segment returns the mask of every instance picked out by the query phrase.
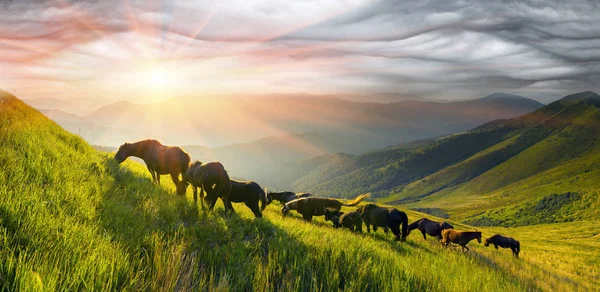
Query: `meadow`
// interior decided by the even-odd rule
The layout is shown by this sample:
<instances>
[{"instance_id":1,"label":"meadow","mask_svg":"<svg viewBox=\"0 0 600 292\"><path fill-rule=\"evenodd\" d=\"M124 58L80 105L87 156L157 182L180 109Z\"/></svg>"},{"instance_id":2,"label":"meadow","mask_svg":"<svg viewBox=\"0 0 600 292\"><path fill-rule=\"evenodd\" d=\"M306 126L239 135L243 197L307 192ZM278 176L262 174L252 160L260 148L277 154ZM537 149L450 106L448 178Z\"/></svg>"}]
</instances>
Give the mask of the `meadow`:
<instances>
[{"instance_id":1,"label":"meadow","mask_svg":"<svg viewBox=\"0 0 600 292\"><path fill-rule=\"evenodd\" d=\"M165 179L162 186L153 185L146 167L130 159L119 166L112 158L114 154L98 152L78 137L68 133L42 115L12 97L2 97L0 101L0 204L0 290L7 291L117 290L122 291L190 290L215 291L329 291L342 289L346 291L539 291L585 291L599 288L600 221L570 222L512 228L478 228L488 237L498 232L521 240L522 253L519 259L513 258L509 250L498 250L471 242L471 252L461 253L459 248L442 248L435 239L424 240L419 232L412 233L404 243L394 242L392 235L383 233L357 234L334 228L320 217L308 224L295 214L282 219L279 204L275 202L268 206L263 217L258 219L242 204L234 204L235 214L225 215L221 202L213 212L207 212L194 204L189 188L185 197L176 195L173 183ZM407 212L411 222L426 215L401 208ZM474 228L450 221L458 230Z\"/></svg>"}]
</instances>

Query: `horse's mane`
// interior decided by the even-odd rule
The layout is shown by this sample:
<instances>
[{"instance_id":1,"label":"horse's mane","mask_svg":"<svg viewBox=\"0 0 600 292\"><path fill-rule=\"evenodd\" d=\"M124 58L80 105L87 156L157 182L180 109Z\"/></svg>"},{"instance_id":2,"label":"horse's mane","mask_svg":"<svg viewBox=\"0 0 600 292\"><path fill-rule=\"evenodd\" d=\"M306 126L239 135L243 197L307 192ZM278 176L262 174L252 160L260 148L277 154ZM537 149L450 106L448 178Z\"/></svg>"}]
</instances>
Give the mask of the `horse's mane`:
<instances>
[{"instance_id":1,"label":"horse's mane","mask_svg":"<svg viewBox=\"0 0 600 292\"><path fill-rule=\"evenodd\" d=\"M200 166L203 164L201 161L197 160L195 161L194 162L190 164L189 168Z\"/></svg>"}]
</instances>

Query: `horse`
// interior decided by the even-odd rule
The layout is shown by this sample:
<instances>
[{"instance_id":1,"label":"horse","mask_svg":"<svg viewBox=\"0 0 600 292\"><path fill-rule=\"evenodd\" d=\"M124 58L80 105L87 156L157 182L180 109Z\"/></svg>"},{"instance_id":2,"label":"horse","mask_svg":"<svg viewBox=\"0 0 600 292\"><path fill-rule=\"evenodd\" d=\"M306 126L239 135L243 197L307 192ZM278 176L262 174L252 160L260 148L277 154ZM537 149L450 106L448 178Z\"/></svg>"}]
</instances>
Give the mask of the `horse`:
<instances>
[{"instance_id":1,"label":"horse","mask_svg":"<svg viewBox=\"0 0 600 292\"><path fill-rule=\"evenodd\" d=\"M209 206L209 210L212 210L218 198L221 198L224 203L226 213L231 205L228 202L232 188L232 184L227 172L224 167L220 162L209 162L204 164L200 161L196 161L190 165L184 176L184 180L188 183L192 185L194 202L197 204L197 188L200 188L200 196L202 208L204 208L204 191L206 191L206 199Z\"/></svg>"},{"instance_id":2,"label":"horse","mask_svg":"<svg viewBox=\"0 0 600 292\"><path fill-rule=\"evenodd\" d=\"M284 192L268 192L267 195L269 202L276 200L283 204L287 203L293 200L301 198L310 197L313 195L309 193L297 193L286 191Z\"/></svg>"},{"instance_id":3,"label":"horse","mask_svg":"<svg viewBox=\"0 0 600 292\"><path fill-rule=\"evenodd\" d=\"M395 208L388 208L380 207L374 204L367 204L358 208L357 211L361 216L367 228L367 231L370 232L370 226L373 225L373 231L376 232L379 227L383 227L386 234L390 228L395 236L395 241L405 241L408 234L407 230L408 228L408 217L405 213ZM400 233L400 225L402 225L402 230Z\"/></svg>"},{"instance_id":4,"label":"horse","mask_svg":"<svg viewBox=\"0 0 600 292\"><path fill-rule=\"evenodd\" d=\"M351 201L347 203L343 203L335 199L314 197L308 197L296 199L284 204L281 210L283 218L288 214L290 210L295 210L302 215L304 220L310 222L313 216L324 216L328 207L329 209L340 210L342 206L357 206L361 201L370 196L369 194L361 194Z\"/></svg>"},{"instance_id":5,"label":"horse","mask_svg":"<svg viewBox=\"0 0 600 292\"><path fill-rule=\"evenodd\" d=\"M351 231L358 232L362 232L363 219L362 218L359 212L355 211L352 212L344 213L339 217L339 222L342 227L347 228Z\"/></svg>"},{"instance_id":6,"label":"horse","mask_svg":"<svg viewBox=\"0 0 600 292\"><path fill-rule=\"evenodd\" d=\"M179 180L179 175L183 174L187 171L190 160L190 156L183 150L180 147L166 146L155 140L150 139L132 143L126 143L120 146L114 157L119 164L126 160L129 156L133 156L143 159L150 173L154 182L160 185L160 175L170 174L179 195L185 195L186 185L184 182Z\"/></svg>"},{"instance_id":7,"label":"horse","mask_svg":"<svg viewBox=\"0 0 600 292\"><path fill-rule=\"evenodd\" d=\"M503 248L510 248L513 254L517 259L520 252L520 245L519 241L518 241L513 238L501 236L500 234L497 234L485 239L484 244L487 248L492 243L497 250L499 246Z\"/></svg>"},{"instance_id":8,"label":"horse","mask_svg":"<svg viewBox=\"0 0 600 292\"><path fill-rule=\"evenodd\" d=\"M345 213L338 210L329 208L325 208L325 220L327 221L331 221L336 229L341 227L340 218L340 217Z\"/></svg>"},{"instance_id":9,"label":"horse","mask_svg":"<svg viewBox=\"0 0 600 292\"><path fill-rule=\"evenodd\" d=\"M228 202L228 206L233 212L233 207L230 203L234 202L238 203L243 202L246 206L250 208L256 217L262 217L262 213L268 204L267 197L264 190L256 182L252 181L239 181L231 180L231 191ZM261 208L259 208L259 200L261 203Z\"/></svg>"},{"instance_id":10,"label":"horse","mask_svg":"<svg viewBox=\"0 0 600 292\"><path fill-rule=\"evenodd\" d=\"M427 234L431 236L435 236L439 239L442 238L441 234L442 230L447 229L453 229L453 226L447 222L439 222L430 220L426 218L422 218L414 222L408 226L408 235L413 230L418 228L421 232L425 240Z\"/></svg>"},{"instance_id":11,"label":"horse","mask_svg":"<svg viewBox=\"0 0 600 292\"><path fill-rule=\"evenodd\" d=\"M465 252L470 249L466 246L472 239L477 239L478 243L481 243L482 232L478 231L457 231L453 229L444 229L442 232L442 240L439 242L443 245L447 247L450 242L458 244L462 247L462 251Z\"/></svg>"}]
</instances>

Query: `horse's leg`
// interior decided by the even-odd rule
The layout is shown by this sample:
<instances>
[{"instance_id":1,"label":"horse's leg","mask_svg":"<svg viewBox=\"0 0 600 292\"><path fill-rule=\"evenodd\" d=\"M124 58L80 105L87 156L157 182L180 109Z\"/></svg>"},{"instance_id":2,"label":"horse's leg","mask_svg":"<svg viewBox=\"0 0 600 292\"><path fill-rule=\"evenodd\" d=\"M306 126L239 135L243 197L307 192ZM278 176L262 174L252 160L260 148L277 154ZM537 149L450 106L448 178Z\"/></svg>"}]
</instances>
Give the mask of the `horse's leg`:
<instances>
[{"instance_id":1,"label":"horse's leg","mask_svg":"<svg viewBox=\"0 0 600 292\"><path fill-rule=\"evenodd\" d=\"M426 234L425 230L420 230L422 234L424 239L426 240Z\"/></svg>"},{"instance_id":2,"label":"horse's leg","mask_svg":"<svg viewBox=\"0 0 600 292\"><path fill-rule=\"evenodd\" d=\"M176 187L178 187L179 183L179 174L170 173L172 174L170 174L172 179L172 180Z\"/></svg>"},{"instance_id":3,"label":"horse's leg","mask_svg":"<svg viewBox=\"0 0 600 292\"><path fill-rule=\"evenodd\" d=\"M222 198L223 201L225 206L226 206L226 214L228 209L233 213L235 213L235 209L234 211L231 201L227 200L229 199L224 199Z\"/></svg>"},{"instance_id":4,"label":"horse's leg","mask_svg":"<svg viewBox=\"0 0 600 292\"><path fill-rule=\"evenodd\" d=\"M303 219L308 222L312 221L312 216L313 218L312 214L303 214Z\"/></svg>"},{"instance_id":5,"label":"horse's leg","mask_svg":"<svg viewBox=\"0 0 600 292\"><path fill-rule=\"evenodd\" d=\"M386 233L387 234L389 230L389 228L390 227L386 226L384 228L384 233Z\"/></svg>"},{"instance_id":6,"label":"horse's leg","mask_svg":"<svg viewBox=\"0 0 600 292\"><path fill-rule=\"evenodd\" d=\"M199 196L200 194L201 205L202 209L205 209L204 198L205 198L204 193L204 191L203 184L200 184L200 189Z\"/></svg>"},{"instance_id":7,"label":"horse's leg","mask_svg":"<svg viewBox=\"0 0 600 292\"><path fill-rule=\"evenodd\" d=\"M376 232L378 228L377 224L373 224L373 232Z\"/></svg>"},{"instance_id":8,"label":"horse's leg","mask_svg":"<svg viewBox=\"0 0 600 292\"><path fill-rule=\"evenodd\" d=\"M498 245L496 244L494 244L495 249L498 249Z\"/></svg>"},{"instance_id":9,"label":"horse's leg","mask_svg":"<svg viewBox=\"0 0 600 292\"><path fill-rule=\"evenodd\" d=\"M147 168L151 174L152 179L153 183L156 183L156 176L153 169L149 168L151 167L147 165Z\"/></svg>"},{"instance_id":10,"label":"horse's leg","mask_svg":"<svg viewBox=\"0 0 600 292\"><path fill-rule=\"evenodd\" d=\"M465 245L461 245L463 249L463 252L466 252L470 250L466 245L465 243Z\"/></svg>"},{"instance_id":11,"label":"horse's leg","mask_svg":"<svg viewBox=\"0 0 600 292\"><path fill-rule=\"evenodd\" d=\"M197 187L193 185L192 186L193 194L193 198L196 205L197 205Z\"/></svg>"},{"instance_id":12,"label":"horse's leg","mask_svg":"<svg viewBox=\"0 0 600 292\"><path fill-rule=\"evenodd\" d=\"M262 217L262 213L260 210L259 206L258 201L254 202L250 202L252 203L245 202L245 205L251 209L255 216L256 217Z\"/></svg>"},{"instance_id":13,"label":"horse's leg","mask_svg":"<svg viewBox=\"0 0 600 292\"><path fill-rule=\"evenodd\" d=\"M399 225L391 228L392 232L393 233L395 237L395 241L399 241L401 239L400 236L400 230Z\"/></svg>"},{"instance_id":14,"label":"horse's leg","mask_svg":"<svg viewBox=\"0 0 600 292\"><path fill-rule=\"evenodd\" d=\"M156 179L159 186L160 184L160 175L157 171L156 173Z\"/></svg>"}]
</instances>

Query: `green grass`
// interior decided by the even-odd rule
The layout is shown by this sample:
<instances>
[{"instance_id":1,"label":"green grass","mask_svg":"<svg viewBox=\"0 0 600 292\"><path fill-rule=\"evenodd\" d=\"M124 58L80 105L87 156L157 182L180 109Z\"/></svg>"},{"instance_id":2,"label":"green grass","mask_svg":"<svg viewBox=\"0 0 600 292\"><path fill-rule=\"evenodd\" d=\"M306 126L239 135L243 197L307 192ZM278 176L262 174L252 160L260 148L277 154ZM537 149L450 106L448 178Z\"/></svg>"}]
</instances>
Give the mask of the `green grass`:
<instances>
[{"instance_id":1,"label":"green grass","mask_svg":"<svg viewBox=\"0 0 600 292\"><path fill-rule=\"evenodd\" d=\"M598 265L600 221L587 221L514 228L482 228L485 237L497 232L516 237L522 242L521 259L514 259L508 250L495 250L471 242L472 251L464 254L453 248L442 248L435 239L423 240L419 233L410 234L406 243L393 242L391 233L357 234L333 228L320 217L308 224L295 215L282 219L279 210L281 206L275 203L267 208L262 219L256 219L243 204L233 204L237 214L225 215L220 202L213 212L206 212L194 204L189 190L185 197L176 196L173 183L165 179L162 186L153 185L146 167L131 160L117 166L111 154L97 152L79 138L66 132L43 116L16 99L0 97L0 258L0 290L13 291L117 290L122 291L190 290L243 291L330 291L342 288L347 291L521 291L525 290L568 291L598 289ZM411 221L425 215L406 210ZM473 228L451 221L458 229Z\"/></svg>"}]
</instances>

